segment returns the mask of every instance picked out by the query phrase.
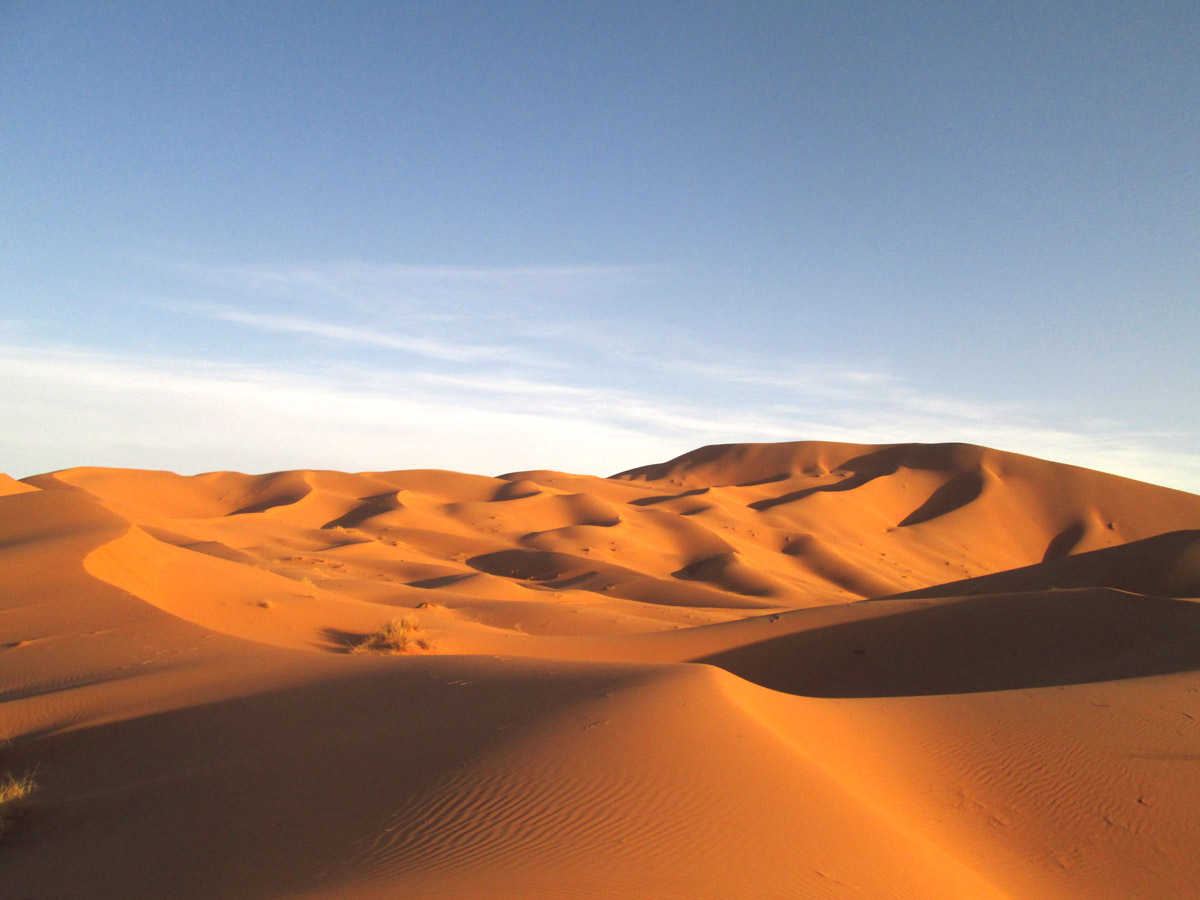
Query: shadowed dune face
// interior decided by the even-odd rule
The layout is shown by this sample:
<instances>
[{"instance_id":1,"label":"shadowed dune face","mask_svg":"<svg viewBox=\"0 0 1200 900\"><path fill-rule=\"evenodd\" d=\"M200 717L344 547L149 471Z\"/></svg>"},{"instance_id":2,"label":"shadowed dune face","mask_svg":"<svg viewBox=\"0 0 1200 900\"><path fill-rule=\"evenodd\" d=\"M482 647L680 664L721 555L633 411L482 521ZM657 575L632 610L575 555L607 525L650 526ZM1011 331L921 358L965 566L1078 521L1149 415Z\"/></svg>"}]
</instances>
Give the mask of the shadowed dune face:
<instances>
[{"instance_id":1,"label":"shadowed dune face","mask_svg":"<svg viewBox=\"0 0 1200 900\"><path fill-rule=\"evenodd\" d=\"M1129 544L1082 553L1071 557L1053 556L1041 564L908 592L905 596L940 597L996 592L1025 592L1042 590L1107 586L1131 592L1169 597L1200 598L1200 530L1186 530L1166 533Z\"/></svg>"},{"instance_id":2,"label":"shadowed dune face","mask_svg":"<svg viewBox=\"0 0 1200 900\"><path fill-rule=\"evenodd\" d=\"M883 697L1016 690L1117 680L1200 670L1200 605L1188 601L1152 598L1106 589L1092 589L961 598L941 601L882 600L866 604L861 617L748 644L700 659L772 690L817 697Z\"/></svg>"},{"instance_id":3,"label":"shadowed dune face","mask_svg":"<svg viewBox=\"0 0 1200 900\"><path fill-rule=\"evenodd\" d=\"M549 718L572 715L572 710L606 692L622 691L646 676L644 668L612 667L605 670L564 666L550 679L530 667L514 666L502 673L488 666L409 659L400 678L394 667L356 666L357 672L326 671L321 681L180 708L44 739L43 755L56 759L55 789L71 799L60 816L57 871L53 875L28 870L24 858L6 859L32 885L52 886L83 896L226 898L289 895L330 881L333 872L372 871L385 863L419 867L424 850L402 846L397 850L376 847L381 831L403 846L425 817L409 818L440 787ZM95 829L90 823L116 815L124 820L120 829ZM97 771L107 780L99 797L88 790ZM280 795L290 798L281 816Z\"/></svg>"},{"instance_id":4,"label":"shadowed dune face","mask_svg":"<svg viewBox=\"0 0 1200 900\"><path fill-rule=\"evenodd\" d=\"M608 479L533 469L496 478L442 471L177 474L82 468L0 483L0 733L0 777L38 772L35 801L0 851L0 897L339 900L497 898L1052 900L1081 896L1190 898L1200 873L1191 845L1200 826L1200 604L1200 497L1093 472L964 444L870 446L804 442L713 446ZM387 645L393 656L347 651L391 621L422 640Z\"/></svg>"}]
</instances>

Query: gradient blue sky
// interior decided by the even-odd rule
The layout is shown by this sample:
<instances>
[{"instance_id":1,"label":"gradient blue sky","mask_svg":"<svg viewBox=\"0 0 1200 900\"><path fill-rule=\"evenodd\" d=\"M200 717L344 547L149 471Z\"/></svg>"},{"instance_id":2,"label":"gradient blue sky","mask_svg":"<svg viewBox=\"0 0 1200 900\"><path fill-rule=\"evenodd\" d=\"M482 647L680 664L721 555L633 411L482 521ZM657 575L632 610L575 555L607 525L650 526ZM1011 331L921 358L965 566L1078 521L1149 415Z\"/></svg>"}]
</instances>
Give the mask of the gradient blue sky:
<instances>
[{"instance_id":1,"label":"gradient blue sky","mask_svg":"<svg viewBox=\"0 0 1200 900\"><path fill-rule=\"evenodd\" d=\"M1200 12L1195 2L1157 3L4 3L0 16L0 468L19 476L76 464L261 471L304 466L357 470L435 466L491 473L536 466L606 474L712 442L802 439L972 441L1200 491Z\"/></svg>"}]
</instances>

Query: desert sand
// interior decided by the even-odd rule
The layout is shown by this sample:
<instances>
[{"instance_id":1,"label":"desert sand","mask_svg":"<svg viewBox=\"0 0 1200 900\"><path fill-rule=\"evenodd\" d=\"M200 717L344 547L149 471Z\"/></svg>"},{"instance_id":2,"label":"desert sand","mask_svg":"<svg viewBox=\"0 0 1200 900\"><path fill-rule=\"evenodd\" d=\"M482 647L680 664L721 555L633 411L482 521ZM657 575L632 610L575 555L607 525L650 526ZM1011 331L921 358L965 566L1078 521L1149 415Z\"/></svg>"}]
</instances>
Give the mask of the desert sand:
<instances>
[{"instance_id":1,"label":"desert sand","mask_svg":"<svg viewBox=\"0 0 1200 900\"><path fill-rule=\"evenodd\" d=\"M489 477L443 471L215 473L184 477L169 472L79 468L0 483L0 777L31 778L32 792L1 807L0 897L218 900L426 898L876 898L1025 900L1198 898L1200 882L1200 496L996 450L957 444L867 446L803 442L714 446L608 478L536 470ZM370 633L399 618L404 652L354 652Z\"/></svg>"}]
</instances>

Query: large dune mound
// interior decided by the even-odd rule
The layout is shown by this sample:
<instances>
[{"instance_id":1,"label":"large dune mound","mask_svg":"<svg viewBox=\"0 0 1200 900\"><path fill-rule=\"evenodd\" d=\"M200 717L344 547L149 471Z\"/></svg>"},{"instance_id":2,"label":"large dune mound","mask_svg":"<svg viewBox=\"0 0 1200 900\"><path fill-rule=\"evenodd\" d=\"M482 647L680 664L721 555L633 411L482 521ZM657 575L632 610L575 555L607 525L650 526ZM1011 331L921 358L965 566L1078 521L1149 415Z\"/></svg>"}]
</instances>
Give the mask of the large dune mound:
<instances>
[{"instance_id":1,"label":"large dune mound","mask_svg":"<svg viewBox=\"0 0 1200 900\"><path fill-rule=\"evenodd\" d=\"M712 446L608 478L535 470L490 477L438 471L177 474L82 467L0 484L0 739L0 776L37 772L24 815L1 814L0 895L6 897L357 898L410 897L699 898L1191 898L1200 870L1189 844L1200 825L1200 605L1200 497L1087 470L970 445L796 443ZM397 617L412 639L395 655L349 652L370 632Z\"/></svg>"}]
</instances>

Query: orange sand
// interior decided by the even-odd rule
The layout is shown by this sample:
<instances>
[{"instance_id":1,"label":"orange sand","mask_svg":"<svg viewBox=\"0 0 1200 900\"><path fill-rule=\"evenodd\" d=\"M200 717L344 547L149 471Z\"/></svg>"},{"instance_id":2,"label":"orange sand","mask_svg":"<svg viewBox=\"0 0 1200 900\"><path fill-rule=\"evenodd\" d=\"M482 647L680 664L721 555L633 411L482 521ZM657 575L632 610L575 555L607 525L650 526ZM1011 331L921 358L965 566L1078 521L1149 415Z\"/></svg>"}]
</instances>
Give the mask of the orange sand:
<instances>
[{"instance_id":1,"label":"orange sand","mask_svg":"<svg viewBox=\"0 0 1200 900\"><path fill-rule=\"evenodd\" d=\"M27 898L640 898L865 898L1057 900L1200 897L1200 543L1200 496L971 445L787 444L714 446L608 479L535 470L493 478L440 471L177 474L82 468L0 483L0 733L0 775L34 772L38 787L0 845L0 898ZM396 616L408 618L435 648L402 655L351 654L348 647Z\"/></svg>"}]
</instances>

